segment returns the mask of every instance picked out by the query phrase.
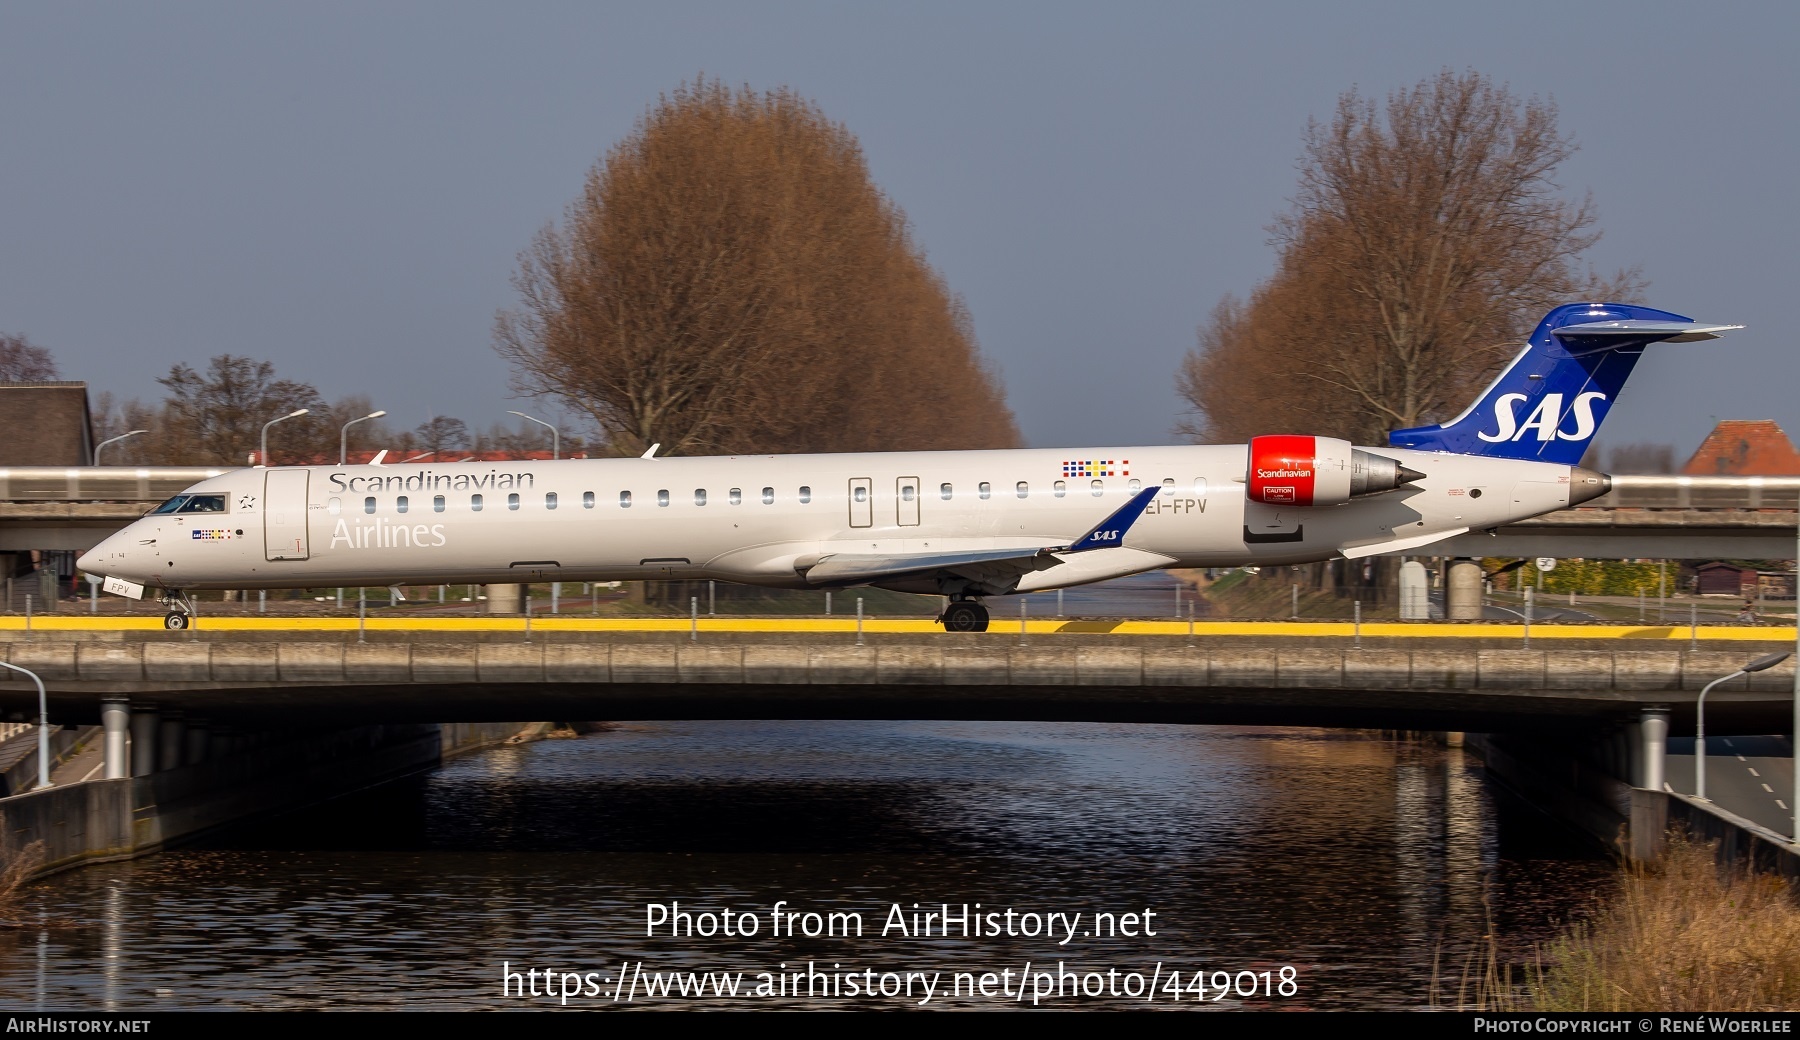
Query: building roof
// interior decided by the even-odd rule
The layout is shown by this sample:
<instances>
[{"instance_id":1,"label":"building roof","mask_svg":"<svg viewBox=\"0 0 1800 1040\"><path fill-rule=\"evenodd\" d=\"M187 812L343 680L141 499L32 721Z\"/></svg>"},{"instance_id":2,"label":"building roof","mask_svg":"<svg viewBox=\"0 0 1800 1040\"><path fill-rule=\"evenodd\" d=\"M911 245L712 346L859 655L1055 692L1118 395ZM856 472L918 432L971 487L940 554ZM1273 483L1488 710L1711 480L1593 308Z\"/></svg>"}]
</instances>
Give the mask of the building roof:
<instances>
[{"instance_id":1,"label":"building roof","mask_svg":"<svg viewBox=\"0 0 1800 1040\"><path fill-rule=\"evenodd\" d=\"M44 382L0 382L0 466L86 466L92 462L93 439L86 384L78 381L48 381Z\"/></svg>"},{"instance_id":2,"label":"building roof","mask_svg":"<svg viewBox=\"0 0 1800 1040\"><path fill-rule=\"evenodd\" d=\"M1786 433L1772 420L1723 420L1708 435L1681 470L1685 475L1800 475L1800 455Z\"/></svg>"}]
</instances>

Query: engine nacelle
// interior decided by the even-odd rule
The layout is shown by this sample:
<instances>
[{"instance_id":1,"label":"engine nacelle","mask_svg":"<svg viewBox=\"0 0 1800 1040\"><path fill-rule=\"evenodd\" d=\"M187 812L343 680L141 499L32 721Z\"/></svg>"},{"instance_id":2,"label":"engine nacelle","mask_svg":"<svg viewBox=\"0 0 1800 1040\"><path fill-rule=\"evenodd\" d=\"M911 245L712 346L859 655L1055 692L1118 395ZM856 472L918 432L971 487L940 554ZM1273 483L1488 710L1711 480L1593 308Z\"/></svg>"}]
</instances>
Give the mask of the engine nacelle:
<instances>
[{"instance_id":1,"label":"engine nacelle","mask_svg":"<svg viewBox=\"0 0 1800 1040\"><path fill-rule=\"evenodd\" d=\"M1275 435L1253 438L1248 445L1247 498L1266 504L1304 507L1340 505L1355 498L1391 491L1424 476L1392 459L1355 448L1348 441L1332 438L1289 435Z\"/></svg>"}]
</instances>

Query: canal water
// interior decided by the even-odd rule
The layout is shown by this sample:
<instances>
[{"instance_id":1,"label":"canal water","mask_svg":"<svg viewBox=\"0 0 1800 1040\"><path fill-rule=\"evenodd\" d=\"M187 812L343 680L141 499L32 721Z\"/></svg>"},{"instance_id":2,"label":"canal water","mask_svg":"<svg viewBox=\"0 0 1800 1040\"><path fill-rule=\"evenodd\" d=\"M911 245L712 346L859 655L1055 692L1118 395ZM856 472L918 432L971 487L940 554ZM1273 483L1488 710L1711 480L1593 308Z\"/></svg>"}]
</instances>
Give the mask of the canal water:
<instances>
[{"instance_id":1,"label":"canal water","mask_svg":"<svg viewBox=\"0 0 1800 1040\"><path fill-rule=\"evenodd\" d=\"M604 733L492 750L426 775L140 861L91 867L42 881L26 894L26 928L0 934L0 998L9 1009L520 1008L569 1007L1188 1007L1415 1008L1454 994L1465 964L1493 937L1515 958L1591 907L1611 876L1608 864L1488 786L1476 761L1456 749L1317 731L1056 723L882 722L677 722L624 724Z\"/></svg>"}]
</instances>

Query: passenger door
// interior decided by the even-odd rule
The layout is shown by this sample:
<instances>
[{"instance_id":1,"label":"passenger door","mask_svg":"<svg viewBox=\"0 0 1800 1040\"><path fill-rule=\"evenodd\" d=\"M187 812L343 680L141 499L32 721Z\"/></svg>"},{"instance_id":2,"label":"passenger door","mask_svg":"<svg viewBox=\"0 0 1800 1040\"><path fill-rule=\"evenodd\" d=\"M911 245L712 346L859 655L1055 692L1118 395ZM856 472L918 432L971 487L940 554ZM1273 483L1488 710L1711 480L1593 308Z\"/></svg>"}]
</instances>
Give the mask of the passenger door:
<instances>
[{"instance_id":1,"label":"passenger door","mask_svg":"<svg viewBox=\"0 0 1800 1040\"><path fill-rule=\"evenodd\" d=\"M307 512L309 471L304 469L272 469L266 471L263 510L265 533L265 555L267 560L306 560L310 557L307 527Z\"/></svg>"}]
</instances>

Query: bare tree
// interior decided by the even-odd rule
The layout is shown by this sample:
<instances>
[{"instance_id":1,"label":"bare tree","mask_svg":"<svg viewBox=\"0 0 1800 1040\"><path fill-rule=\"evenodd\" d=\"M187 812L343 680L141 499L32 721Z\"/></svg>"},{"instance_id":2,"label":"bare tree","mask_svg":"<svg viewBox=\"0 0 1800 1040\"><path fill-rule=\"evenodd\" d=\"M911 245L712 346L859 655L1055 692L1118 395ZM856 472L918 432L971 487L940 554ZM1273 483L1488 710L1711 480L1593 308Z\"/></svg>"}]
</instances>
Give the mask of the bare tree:
<instances>
[{"instance_id":1,"label":"bare tree","mask_svg":"<svg viewBox=\"0 0 1800 1040\"><path fill-rule=\"evenodd\" d=\"M55 380L59 378L57 368L49 351L33 344L23 335L12 335L0 333L0 382L26 382Z\"/></svg>"},{"instance_id":2,"label":"bare tree","mask_svg":"<svg viewBox=\"0 0 1800 1040\"><path fill-rule=\"evenodd\" d=\"M212 357L204 374L180 363L158 380L166 389L162 444L166 463L244 465L258 447L261 428L266 421L301 407L319 412L325 407L316 389L309 384L275 378L273 363L227 354ZM273 443L278 431L293 436L279 425L270 432Z\"/></svg>"},{"instance_id":3,"label":"bare tree","mask_svg":"<svg viewBox=\"0 0 1800 1040\"><path fill-rule=\"evenodd\" d=\"M464 449L470 440L467 427L460 419L446 416L434 416L416 427L414 432L419 448L436 456L444 453Z\"/></svg>"},{"instance_id":4,"label":"bare tree","mask_svg":"<svg viewBox=\"0 0 1800 1040\"><path fill-rule=\"evenodd\" d=\"M1509 357L1543 311L1557 303L1583 298L1633 299L1643 286L1635 270L1602 281L1580 266L1580 257L1599 237L1592 200L1570 201L1559 191L1554 172L1574 151L1572 139L1558 130L1553 103L1520 99L1478 74L1445 72L1376 103L1353 90L1342 95L1332 121L1308 125L1294 206L1271 228L1280 256L1277 273L1243 309L1215 316L1183 370L1184 390L1202 418L1188 427L1204 434L1243 430L1253 408L1238 399L1249 384L1282 390L1253 419L1259 433L1321 414L1337 427L1329 432L1379 444L1387 430L1441 420L1457 412ZM1240 364L1206 363L1231 353Z\"/></svg>"},{"instance_id":5,"label":"bare tree","mask_svg":"<svg viewBox=\"0 0 1800 1040\"><path fill-rule=\"evenodd\" d=\"M521 305L497 317L496 348L515 365L514 388L526 395L553 395L592 420L614 453L636 453L659 441L669 453L1003 446L1017 443L1016 429L997 382L980 357L967 315L912 242L903 214L874 187L854 136L788 89L759 94L703 81L666 97L594 169L561 225L544 229L521 259L515 282Z\"/></svg>"}]
</instances>

